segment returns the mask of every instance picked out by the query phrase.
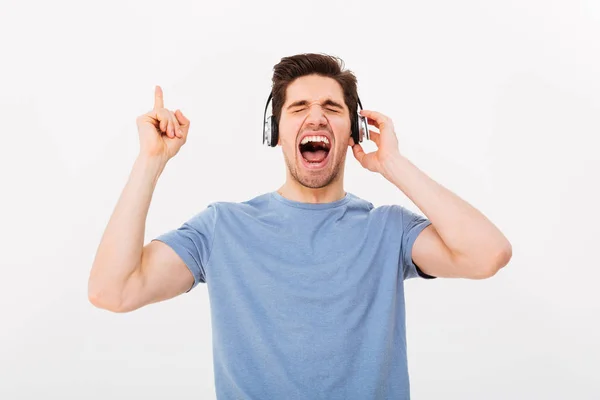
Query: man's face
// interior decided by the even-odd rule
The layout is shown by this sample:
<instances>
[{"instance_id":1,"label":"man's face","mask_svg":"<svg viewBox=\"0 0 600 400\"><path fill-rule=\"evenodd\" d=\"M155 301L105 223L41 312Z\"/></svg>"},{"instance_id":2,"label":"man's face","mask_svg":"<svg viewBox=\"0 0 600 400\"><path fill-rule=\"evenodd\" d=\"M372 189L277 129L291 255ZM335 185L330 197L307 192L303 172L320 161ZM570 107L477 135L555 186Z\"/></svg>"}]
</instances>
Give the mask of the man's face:
<instances>
[{"instance_id":1,"label":"man's face","mask_svg":"<svg viewBox=\"0 0 600 400\"><path fill-rule=\"evenodd\" d=\"M351 127L349 117L349 111L345 103L342 88L334 79L315 75L309 75L298 78L287 87L286 96L286 101L282 108L279 126L279 143L282 147L285 160L292 177L302 185L311 188L323 188L339 178L340 170L343 174L344 161L346 157Z\"/></svg>"}]
</instances>

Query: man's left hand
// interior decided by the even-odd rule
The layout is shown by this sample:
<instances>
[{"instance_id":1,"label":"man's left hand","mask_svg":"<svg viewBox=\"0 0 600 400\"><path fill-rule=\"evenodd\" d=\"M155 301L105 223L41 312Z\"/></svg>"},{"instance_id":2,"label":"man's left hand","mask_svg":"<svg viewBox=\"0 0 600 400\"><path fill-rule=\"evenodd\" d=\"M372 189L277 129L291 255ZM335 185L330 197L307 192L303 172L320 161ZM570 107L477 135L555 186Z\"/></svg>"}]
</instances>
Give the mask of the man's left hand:
<instances>
[{"instance_id":1,"label":"man's left hand","mask_svg":"<svg viewBox=\"0 0 600 400\"><path fill-rule=\"evenodd\" d=\"M388 117L376 111L365 110L361 110L361 115L365 116L369 125L373 125L379 129L379 133L369 129L370 135L370 139L377 145L377 150L369 153L365 153L361 145L353 142L352 136L349 140L349 146L352 146L353 155L363 167L373 172L378 172L385 176L384 172L387 164L400 156L397 139L392 120Z\"/></svg>"}]
</instances>

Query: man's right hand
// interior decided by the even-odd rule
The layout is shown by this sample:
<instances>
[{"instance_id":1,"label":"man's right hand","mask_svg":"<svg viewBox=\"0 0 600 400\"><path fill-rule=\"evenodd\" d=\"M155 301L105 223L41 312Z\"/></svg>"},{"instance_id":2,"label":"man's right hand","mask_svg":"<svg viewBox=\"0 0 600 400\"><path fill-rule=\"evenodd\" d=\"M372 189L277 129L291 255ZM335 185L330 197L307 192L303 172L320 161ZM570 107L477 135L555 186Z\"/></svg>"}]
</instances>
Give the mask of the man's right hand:
<instances>
[{"instance_id":1,"label":"man's right hand","mask_svg":"<svg viewBox=\"0 0 600 400\"><path fill-rule=\"evenodd\" d=\"M165 163L171 158L176 155L181 147L186 141L190 122L179 109L174 113L164 107L163 93L160 86L156 86L155 91L155 96L154 107L151 111L138 117L136 121L140 140L140 156L162 159Z\"/></svg>"}]
</instances>

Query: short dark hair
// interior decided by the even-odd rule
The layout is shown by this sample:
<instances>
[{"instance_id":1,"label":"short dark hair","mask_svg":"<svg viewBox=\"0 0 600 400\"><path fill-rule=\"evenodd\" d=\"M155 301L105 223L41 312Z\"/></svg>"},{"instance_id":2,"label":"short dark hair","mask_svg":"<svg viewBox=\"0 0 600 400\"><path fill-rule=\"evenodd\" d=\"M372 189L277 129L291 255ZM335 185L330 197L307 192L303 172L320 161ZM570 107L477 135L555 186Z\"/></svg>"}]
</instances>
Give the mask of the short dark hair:
<instances>
[{"instance_id":1,"label":"short dark hair","mask_svg":"<svg viewBox=\"0 0 600 400\"><path fill-rule=\"evenodd\" d=\"M351 127L355 124L357 109L358 98L357 89L357 79L352 71L344 69L344 63L342 59L333 55L310 53L305 53L282 58L279 63L274 66L274 71L272 79L272 110L276 125L279 124L282 108L286 100L286 91L288 86L296 79L303 76L314 74L332 78L338 82L342 89L345 103L349 110L350 116Z\"/></svg>"}]
</instances>

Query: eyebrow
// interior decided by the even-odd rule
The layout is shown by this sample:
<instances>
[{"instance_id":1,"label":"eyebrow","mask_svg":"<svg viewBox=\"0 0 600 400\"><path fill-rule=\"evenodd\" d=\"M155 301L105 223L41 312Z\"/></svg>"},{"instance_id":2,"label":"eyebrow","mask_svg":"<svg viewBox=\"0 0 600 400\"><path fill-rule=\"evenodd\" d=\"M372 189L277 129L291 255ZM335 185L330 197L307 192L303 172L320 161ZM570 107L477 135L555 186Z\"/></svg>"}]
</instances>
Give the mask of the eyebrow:
<instances>
[{"instance_id":1,"label":"eyebrow","mask_svg":"<svg viewBox=\"0 0 600 400\"><path fill-rule=\"evenodd\" d=\"M330 106L338 108L343 109L343 106L339 103L331 99L326 99L325 101L321 103L321 106ZM309 105L308 104L310 103L306 100L300 100L292 103L286 108L289 109L294 107L303 106Z\"/></svg>"}]
</instances>

